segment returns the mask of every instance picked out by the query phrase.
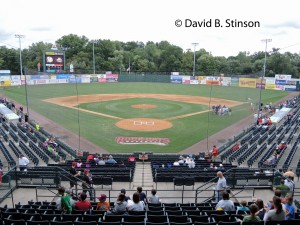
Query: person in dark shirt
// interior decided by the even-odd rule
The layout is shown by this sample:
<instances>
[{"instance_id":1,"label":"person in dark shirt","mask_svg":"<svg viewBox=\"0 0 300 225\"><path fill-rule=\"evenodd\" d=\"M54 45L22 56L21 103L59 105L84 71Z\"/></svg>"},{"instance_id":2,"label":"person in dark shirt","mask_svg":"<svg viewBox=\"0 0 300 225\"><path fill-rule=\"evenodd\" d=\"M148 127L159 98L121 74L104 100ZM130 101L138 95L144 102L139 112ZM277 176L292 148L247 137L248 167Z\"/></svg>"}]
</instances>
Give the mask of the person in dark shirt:
<instances>
[{"instance_id":1,"label":"person in dark shirt","mask_svg":"<svg viewBox=\"0 0 300 225\"><path fill-rule=\"evenodd\" d=\"M143 192L142 191L142 187L137 187L137 192L138 192L140 197L140 201L144 201L145 204L149 203L148 202L146 194Z\"/></svg>"},{"instance_id":2,"label":"person in dark shirt","mask_svg":"<svg viewBox=\"0 0 300 225\"><path fill-rule=\"evenodd\" d=\"M125 200L126 202L131 199L130 198L129 196L126 196L126 190L125 189L121 189L121 191L119 191L125 195Z\"/></svg>"},{"instance_id":3,"label":"person in dark shirt","mask_svg":"<svg viewBox=\"0 0 300 225\"><path fill-rule=\"evenodd\" d=\"M82 185L83 189L83 193L86 193L88 191L90 196L90 200L93 201L94 197L93 199L93 192L92 181L92 177L89 170L86 169L85 171L84 169L84 173Z\"/></svg>"},{"instance_id":4,"label":"person in dark shirt","mask_svg":"<svg viewBox=\"0 0 300 225\"><path fill-rule=\"evenodd\" d=\"M24 117L25 123L28 123L29 119L29 115L26 113Z\"/></svg>"},{"instance_id":5,"label":"person in dark shirt","mask_svg":"<svg viewBox=\"0 0 300 225\"><path fill-rule=\"evenodd\" d=\"M77 164L76 162L72 162L72 166L70 170L70 176L71 174L70 183L70 189L72 189L76 184L77 186L77 181L76 176L77 178L80 174L80 171L76 171L76 164Z\"/></svg>"}]
</instances>

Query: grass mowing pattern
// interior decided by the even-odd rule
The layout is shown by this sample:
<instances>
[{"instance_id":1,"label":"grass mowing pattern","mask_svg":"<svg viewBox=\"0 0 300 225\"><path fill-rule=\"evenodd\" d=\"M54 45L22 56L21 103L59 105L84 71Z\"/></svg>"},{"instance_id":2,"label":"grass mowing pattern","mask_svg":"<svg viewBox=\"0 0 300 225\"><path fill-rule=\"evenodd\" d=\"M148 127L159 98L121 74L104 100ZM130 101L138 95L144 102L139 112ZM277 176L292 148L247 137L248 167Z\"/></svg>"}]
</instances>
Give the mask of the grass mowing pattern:
<instances>
[{"instance_id":1,"label":"grass mowing pattern","mask_svg":"<svg viewBox=\"0 0 300 225\"><path fill-rule=\"evenodd\" d=\"M28 98L29 108L36 111L50 119L65 127L71 131L78 134L79 128L78 120L80 123L80 135L85 138L111 152L126 152L141 151L164 152L178 152L204 139L222 129L253 113L249 109L250 104L246 103L246 99L251 98L254 104L258 102L259 93L259 89L232 87L226 87L198 85L186 85L151 83L109 83L103 84L93 83L91 84L67 84L45 85L28 86ZM56 105L43 102L43 99L67 96L73 96L87 94L106 94L109 93L152 93L182 95L201 96L227 99L245 102L244 105L233 107L232 116L218 116L205 113L175 120L172 121L173 128L157 132L141 132L127 131L118 128L114 125L117 120L79 111L79 118L77 110L70 109ZM116 136L166 137L171 139L171 143L167 146L143 145L120 145L114 142ZM25 105L25 90L23 86L21 87L11 87L2 90L5 95L19 103ZM262 90L262 103L274 102L288 95L287 92L267 90ZM170 114L177 113L172 111ZM152 117L156 114L152 115L147 117ZM146 117L144 113L142 117ZM203 146L204 150L207 146ZM87 151L90 149L82 149Z\"/></svg>"}]
</instances>

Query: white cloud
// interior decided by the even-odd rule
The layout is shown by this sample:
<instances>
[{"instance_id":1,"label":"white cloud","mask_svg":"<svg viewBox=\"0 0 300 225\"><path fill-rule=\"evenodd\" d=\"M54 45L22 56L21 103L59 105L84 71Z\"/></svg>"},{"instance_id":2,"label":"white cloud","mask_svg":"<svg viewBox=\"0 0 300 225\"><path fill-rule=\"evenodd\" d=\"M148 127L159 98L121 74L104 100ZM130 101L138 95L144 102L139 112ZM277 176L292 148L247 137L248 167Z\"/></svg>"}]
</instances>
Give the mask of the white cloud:
<instances>
[{"instance_id":1,"label":"white cloud","mask_svg":"<svg viewBox=\"0 0 300 225\"><path fill-rule=\"evenodd\" d=\"M90 39L107 39L125 41L151 41L158 42L164 40L179 46L184 50L192 47L191 42L199 42L197 49L203 48L215 55L222 55L226 56L238 54L238 51L248 51L252 52L265 50L261 39L270 38L274 40L268 45L269 50L273 47L280 48L297 43L300 35L300 15L297 11L299 6L296 0L287 0L283 2L278 0L270 1L264 1L254 0L250 1L230 0L219 0L209 1L191 0L187 1L177 0L112 0L108 1L92 0L81 1L77 0L69 1L53 0L49 1L29 0L12 0L1 2L0 25L0 40L18 47L18 40L14 38L14 34L22 34L26 36L22 41L23 45L27 46L39 41L54 42L64 35L72 34L84 35ZM219 19L223 21L227 19L260 21L260 28L198 28L175 27L176 19L189 19L197 21ZM299 52L300 46L296 45L292 48L285 50Z\"/></svg>"}]
</instances>

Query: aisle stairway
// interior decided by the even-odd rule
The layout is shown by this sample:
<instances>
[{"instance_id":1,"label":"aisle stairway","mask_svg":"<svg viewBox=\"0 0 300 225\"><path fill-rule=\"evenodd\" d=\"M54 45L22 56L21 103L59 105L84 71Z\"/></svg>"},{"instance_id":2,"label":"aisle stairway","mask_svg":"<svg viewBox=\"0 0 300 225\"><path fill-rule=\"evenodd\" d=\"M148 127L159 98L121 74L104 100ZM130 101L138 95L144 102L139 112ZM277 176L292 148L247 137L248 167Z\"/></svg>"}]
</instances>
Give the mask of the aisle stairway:
<instances>
[{"instance_id":1,"label":"aisle stairway","mask_svg":"<svg viewBox=\"0 0 300 225\"><path fill-rule=\"evenodd\" d=\"M152 171L150 162L138 162L140 161L136 162L135 171L132 184L134 184L133 185L132 189L136 189L138 187L142 187L145 189L149 189L153 188L153 184Z\"/></svg>"}]
</instances>

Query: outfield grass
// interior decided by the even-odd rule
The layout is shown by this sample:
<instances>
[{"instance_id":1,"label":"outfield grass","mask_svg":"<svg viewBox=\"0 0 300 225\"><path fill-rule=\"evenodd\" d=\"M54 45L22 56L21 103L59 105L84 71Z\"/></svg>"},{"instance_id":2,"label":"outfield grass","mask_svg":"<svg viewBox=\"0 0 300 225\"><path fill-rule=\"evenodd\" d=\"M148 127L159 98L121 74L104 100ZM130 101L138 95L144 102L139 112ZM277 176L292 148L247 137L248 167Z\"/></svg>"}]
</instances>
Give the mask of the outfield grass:
<instances>
[{"instance_id":1,"label":"outfield grass","mask_svg":"<svg viewBox=\"0 0 300 225\"><path fill-rule=\"evenodd\" d=\"M164 152L178 152L204 139L222 129L250 115L248 97L254 103L258 103L259 93L259 89L232 87L225 87L197 85L183 85L159 83L94 83L90 84L65 84L28 86L28 102L29 108L41 114L63 126L75 133L79 133L83 137L111 152L126 152L141 151ZM92 114L44 102L43 99L88 94L107 94L109 93L151 93L198 96L218 98L234 100L244 102L244 104L233 108L232 116L218 116L205 113L184 118L172 120L173 128L157 132L139 132L123 130L115 126L117 120ZM203 105L191 104L173 101L147 99L143 99L143 103L138 103L142 99L128 99L125 101L118 100L109 102L87 103L79 106L90 110L117 115L124 118L141 117L161 118L158 111L160 107L164 107L166 118L175 115L180 115L187 111L200 111L206 108ZM143 137L159 137L170 138L171 142L168 146L141 145L120 145L115 142L116 136ZM26 104L24 87L12 87L2 90L5 95L24 105ZM280 91L262 90L262 102L267 103L276 101L288 95L288 93ZM128 115L127 111L131 104L150 104L160 105L155 109L131 111L132 115Z\"/></svg>"}]
</instances>

